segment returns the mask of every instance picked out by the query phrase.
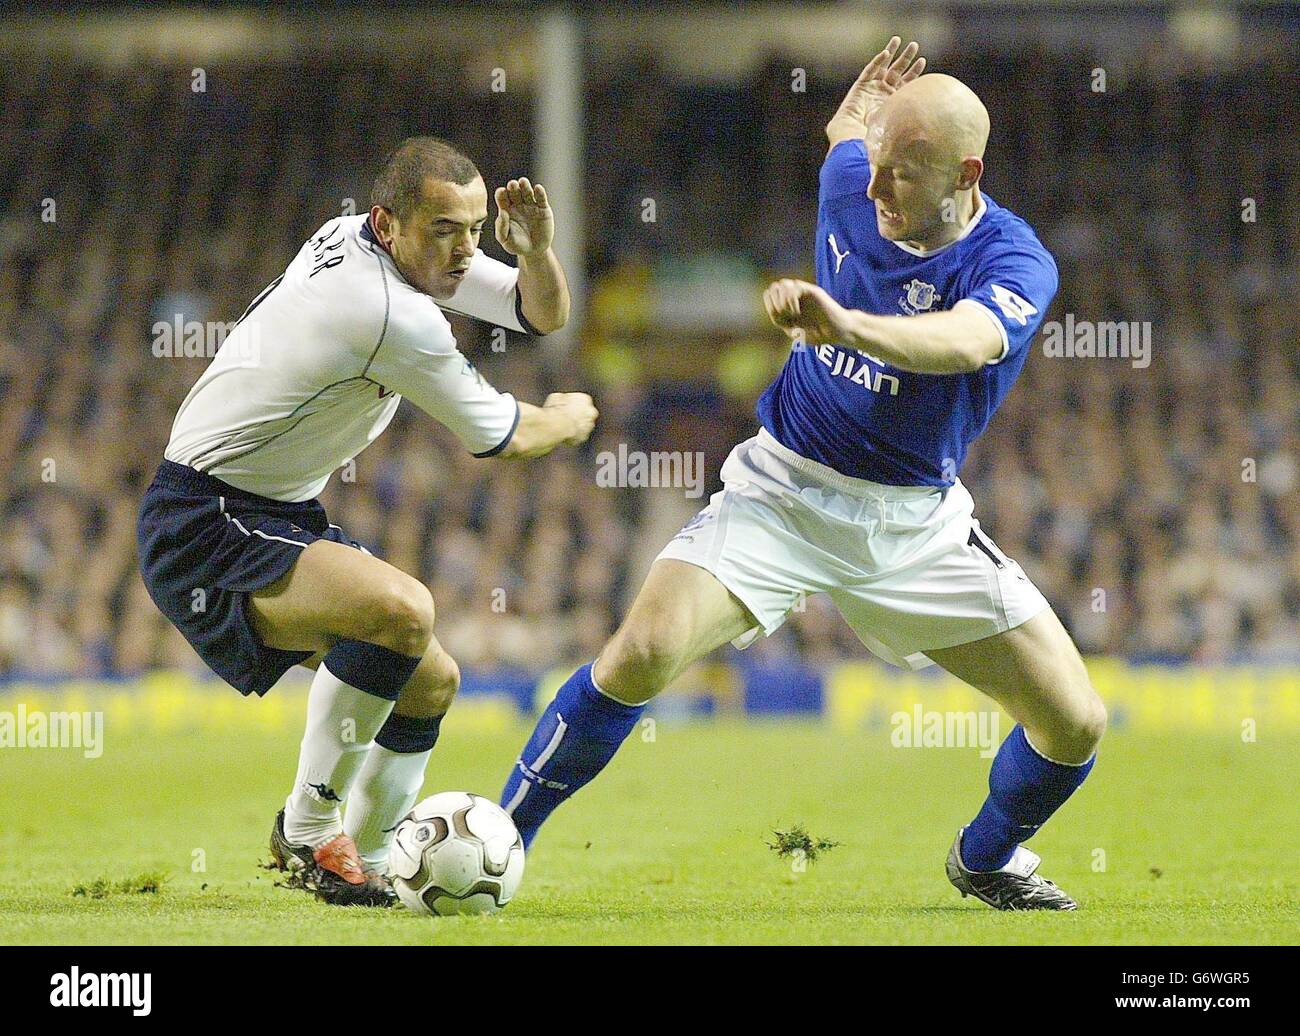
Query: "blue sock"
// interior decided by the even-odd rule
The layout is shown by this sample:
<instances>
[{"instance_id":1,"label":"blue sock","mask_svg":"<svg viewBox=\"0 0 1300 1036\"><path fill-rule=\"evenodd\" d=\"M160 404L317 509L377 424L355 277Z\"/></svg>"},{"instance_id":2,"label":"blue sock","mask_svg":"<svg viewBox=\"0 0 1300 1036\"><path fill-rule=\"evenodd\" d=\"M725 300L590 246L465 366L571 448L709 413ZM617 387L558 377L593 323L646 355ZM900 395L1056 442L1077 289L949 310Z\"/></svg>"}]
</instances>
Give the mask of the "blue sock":
<instances>
[{"instance_id":1,"label":"blue sock","mask_svg":"<svg viewBox=\"0 0 1300 1036\"><path fill-rule=\"evenodd\" d=\"M605 767L634 727L646 706L621 703L598 691L592 677L592 664L579 668L559 690L554 700L547 706L504 787L500 803L513 818L527 848L542 823L564 801L593 778Z\"/></svg>"},{"instance_id":2,"label":"blue sock","mask_svg":"<svg viewBox=\"0 0 1300 1036\"><path fill-rule=\"evenodd\" d=\"M1000 748L992 764L989 779L990 795L963 835L960 850L962 861L969 870L995 871L1008 863L1017 845L1033 835L1086 779L1095 762L1095 754L1083 764L1069 765L1047 760L1031 746L1022 726L1017 724Z\"/></svg>"}]
</instances>

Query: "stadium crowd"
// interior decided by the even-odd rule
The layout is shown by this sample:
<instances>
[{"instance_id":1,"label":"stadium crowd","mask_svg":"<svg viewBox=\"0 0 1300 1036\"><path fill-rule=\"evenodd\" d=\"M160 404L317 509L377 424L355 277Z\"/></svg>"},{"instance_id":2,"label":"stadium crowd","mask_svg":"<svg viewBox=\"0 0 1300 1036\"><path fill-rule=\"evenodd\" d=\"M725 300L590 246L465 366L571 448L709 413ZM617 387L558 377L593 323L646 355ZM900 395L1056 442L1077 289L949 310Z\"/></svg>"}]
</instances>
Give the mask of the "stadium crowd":
<instances>
[{"instance_id":1,"label":"stadium crowd","mask_svg":"<svg viewBox=\"0 0 1300 1036\"><path fill-rule=\"evenodd\" d=\"M1042 588L1085 651L1163 660L1300 659L1300 217L1298 57L1189 68L1153 56L1094 91L1091 55L979 51L943 56L935 67L962 77L985 99L994 123L984 190L1031 221L1060 263L1062 288L1048 320L1149 322L1151 361L1049 356L1036 346L1023 377L962 469L985 528ZM194 92L188 66L8 65L0 75L0 129L17 146L0 153L0 520L0 675L96 675L199 663L156 610L136 574L134 532L137 503L161 455L175 411L206 360L174 355L171 327L233 320L326 218L368 205L369 180L383 152L410 133L441 132L475 156L490 186L529 170L532 108L528 99L471 88L432 64L330 53L207 69L206 90ZM575 363L557 369L544 347L519 336L495 353L487 329L457 320L462 347L497 386L536 401L551 389L591 389L603 416L592 444L529 463L471 459L433 422L404 404L392 428L325 492L332 520L434 589L441 640L465 667L542 667L591 657L619 619L654 552L703 501L677 488L602 488L594 477L602 450L703 452L709 493L729 447L754 431L753 400L786 348L761 322L760 290L770 276L810 271L822 124L856 69L793 89L790 62L774 58L748 81L705 87L676 80L649 59L630 69L595 69L587 99L587 240L592 296ZM815 597L756 656L795 652L813 664L866 654L826 600Z\"/></svg>"}]
</instances>

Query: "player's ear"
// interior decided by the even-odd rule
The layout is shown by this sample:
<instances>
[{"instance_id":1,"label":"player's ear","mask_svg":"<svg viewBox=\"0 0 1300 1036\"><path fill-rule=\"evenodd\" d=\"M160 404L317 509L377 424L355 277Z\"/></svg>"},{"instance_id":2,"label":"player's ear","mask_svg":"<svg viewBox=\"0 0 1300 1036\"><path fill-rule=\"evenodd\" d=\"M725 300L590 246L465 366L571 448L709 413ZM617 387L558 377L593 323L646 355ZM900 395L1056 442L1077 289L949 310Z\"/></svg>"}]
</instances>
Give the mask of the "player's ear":
<instances>
[{"instance_id":1,"label":"player's ear","mask_svg":"<svg viewBox=\"0 0 1300 1036\"><path fill-rule=\"evenodd\" d=\"M961 190L972 190L978 183L983 173L983 162L981 158L971 156L962 160L957 187Z\"/></svg>"},{"instance_id":2,"label":"player's ear","mask_svg":"<svg viewBox=\"0 0 1300 1036\"><path fill-rule=\"evenodd\" d=\"M385 247L390 247L393 238L400 229L400 225L396 217L386 208L376 205L370 211L370 221L376 234Z\"/></svg>"}]
</instances>

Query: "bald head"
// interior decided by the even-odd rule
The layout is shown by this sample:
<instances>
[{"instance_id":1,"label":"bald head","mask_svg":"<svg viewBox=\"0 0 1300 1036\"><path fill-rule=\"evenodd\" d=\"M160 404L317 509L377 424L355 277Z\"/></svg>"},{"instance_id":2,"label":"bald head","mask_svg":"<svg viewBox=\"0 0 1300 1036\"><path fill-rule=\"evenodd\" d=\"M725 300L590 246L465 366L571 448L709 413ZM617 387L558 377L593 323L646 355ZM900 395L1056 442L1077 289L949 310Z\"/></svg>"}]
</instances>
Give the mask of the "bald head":
<instances>
[{"instance_id":1,"label":"bald head","mask_svg":"<svg viewBox=\"0 0 1300 1036\"><path fill-rule=\"evenodd\" d=\"M976 94L959 80L951 76L933 73L921 76L903 86L886 100L877 114L873 124L883 134L897 134L922 143L932 159L942 162L958 162L971 157L982 159L989 135L990 123L988 112Z\"/></svg>"},{"instance_id":2,"label":"bald head","mask_svg":"<svg viewBox=\"0 0 1300 1036\"><path fill-rule=\"evenodd\" d=\"M906 83L884 101L868 121L866 142L873 171L867 194L876 203L878 229L887 239L910 242L923 247L935 247L953 239L972 217L978 206L978 183L983 172L983 157L990 129L989 113L974 92L952 76L930 73Z\"/></svg>"}]
</instances>

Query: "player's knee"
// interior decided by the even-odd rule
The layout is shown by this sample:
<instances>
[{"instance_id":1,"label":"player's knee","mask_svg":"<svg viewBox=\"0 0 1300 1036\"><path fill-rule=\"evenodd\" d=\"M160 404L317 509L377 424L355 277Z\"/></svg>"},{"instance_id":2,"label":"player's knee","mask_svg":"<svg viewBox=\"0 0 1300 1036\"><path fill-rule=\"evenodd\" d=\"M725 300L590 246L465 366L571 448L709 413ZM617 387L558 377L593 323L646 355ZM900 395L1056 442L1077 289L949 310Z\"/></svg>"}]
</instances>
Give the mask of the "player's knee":
<instances>
[{"instance_id":1,"label":"player's knee","mask_svg":"<svg viewBox=\"0 0 1300 1036\"><path fill-rule=\"evenodd\" d=\"M429 703L437 713L446 713L460 687L461 676L458 664L445 652L440 652L436 665L432 691L429 697Z\"/></svg>"},{"instance_id":2,"label":"player's knee","mask_svg":"<svg viewBox=\"0 0 1300 1036\"><path fill-rule=\"evenodd\" d=\"M1072 697L1062 710L1058 721L1057 738L1067 744L1078 753L1086 754L1095 749L1105 732L1108 719L1105 705L1090 683L1086 683L1081 691Z\"/></svg>"},{"instance_id":3,"label":"player's knee","mask_svg":"<svg viewBox=\"0 0 1300 1036\"><path fill-rule=\"evenodd\" d=\"M600 674L605 689L628 701L645 701L657 694L676 674L678 654L671 630L657 627L625 627L620 629L601 656Z\"/></svg>"},{"instance_id":4,"label":"player's knee","mask_svg":"<svg viewBox=\"0 0 1300 1036\"><path fill-rule=\"evenodd\" d=\"M400 699L406 713L425 716L440 716L448 711L460 686L461 675L457 663L444 651L439 650L435 658L422 664L410 682L403 688Z\"/></svg>"},{"instance_id":5,"label":"player's knee","mask_svg":"<svg viewBox=\"0 0 1300 1036\"><path fill-rule=\"evenodd\" d=\"M1094 746L1101 740L1107 728L1108 722L1108 714L1104 703L1098 694L1090 688L1091 692L1088 702L1086 713L1082 727L1082 733L1087 736Z\"/></svg>"},{"instance_id":6,"label":"player's knee","mask_svg":"<svg viewBox=\"0 0 1300 1036\"><path fill-rule=\"evenodd\" d=\"M432 596L428 589L415 579L407 578L388 583L378 594L369 609L369 635L367 639L405 655L418 656L423 655L433 635L434 607Z\"/></svg>"}]
</instances>

